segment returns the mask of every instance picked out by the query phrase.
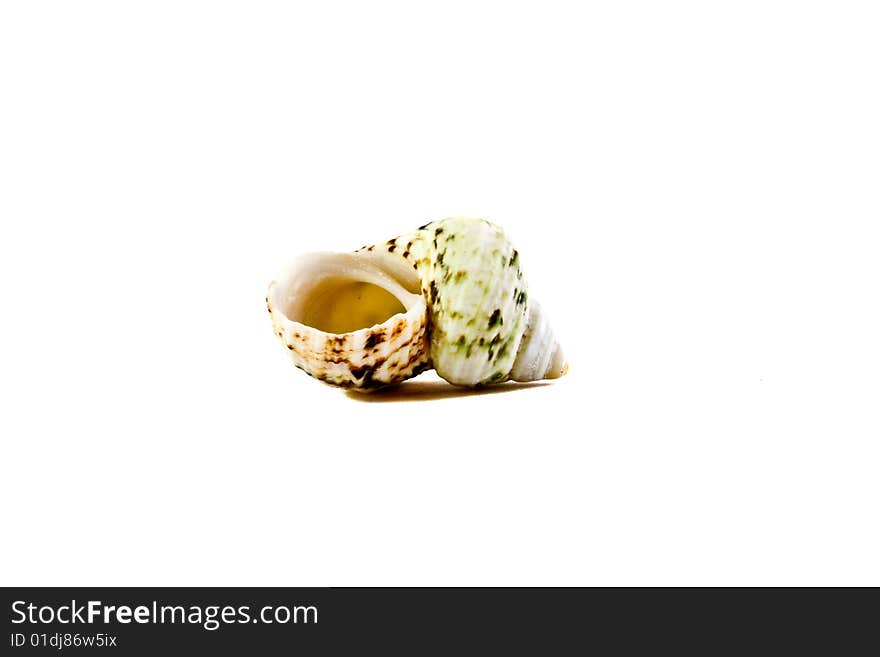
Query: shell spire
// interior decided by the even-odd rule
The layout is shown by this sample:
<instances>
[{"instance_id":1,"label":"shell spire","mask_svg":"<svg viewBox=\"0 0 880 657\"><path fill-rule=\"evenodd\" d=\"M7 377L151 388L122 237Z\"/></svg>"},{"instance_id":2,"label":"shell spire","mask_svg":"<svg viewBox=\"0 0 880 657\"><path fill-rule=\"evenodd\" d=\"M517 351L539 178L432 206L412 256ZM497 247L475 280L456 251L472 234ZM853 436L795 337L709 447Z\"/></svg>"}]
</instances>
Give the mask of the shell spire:
<instances>
[{"instance_id":1,"label":"shell spire","mask_svg":"<svg viewBox=\"0 0 880 657\"><path fill-rule=\"evenodd\" d=\"M483 219L451 218L423 225L418 230L350 254L317 253L299 257L270 288L267 303L277 336L286 344L296 365L311 375L333 385L365 389L398 383L432 366L442 378L458 386L481 386L511 380L531 381L562 376L567 370L564 357L540 305L530 297L518 254L500 227Z\"/></svg>"}]
</instances>

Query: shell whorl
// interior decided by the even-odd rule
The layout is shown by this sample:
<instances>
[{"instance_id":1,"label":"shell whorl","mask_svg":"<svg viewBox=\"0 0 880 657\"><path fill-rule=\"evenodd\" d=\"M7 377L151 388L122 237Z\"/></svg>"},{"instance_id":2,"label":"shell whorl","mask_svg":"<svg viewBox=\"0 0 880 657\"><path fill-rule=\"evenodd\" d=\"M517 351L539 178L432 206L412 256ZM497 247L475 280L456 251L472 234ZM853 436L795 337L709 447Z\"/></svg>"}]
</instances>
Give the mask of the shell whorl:
<instances>
[{"instance_id":1,"label":"shell whorl","mask_svg":"<svg viewBox=\"0 0 880 657\"><path fill-rule=\"evenodd\" d=\"M286 343L297 366L327 383L361 389L396 383L433 366L441 377L458 386L480 386L509 380L528 381L562 376L568 367L539 304L530 298L519 255L500 227L483 219L451 218L424 225L417 230L349 254L313 254L297 259L278 282L273 282L267 302L277 334ZM377 313L364 315L349 288L360 284L373 287L360 291ZM387 299L377 303L373 298L382 295L371 288L379 288L399 302L399 308ZM291 333L306 337L306 349L288 339ZM349 324L338 318L349 310L353 315ZM337 323L327 321L326 314L336 318Z\"/></svg>"}]
</instances>

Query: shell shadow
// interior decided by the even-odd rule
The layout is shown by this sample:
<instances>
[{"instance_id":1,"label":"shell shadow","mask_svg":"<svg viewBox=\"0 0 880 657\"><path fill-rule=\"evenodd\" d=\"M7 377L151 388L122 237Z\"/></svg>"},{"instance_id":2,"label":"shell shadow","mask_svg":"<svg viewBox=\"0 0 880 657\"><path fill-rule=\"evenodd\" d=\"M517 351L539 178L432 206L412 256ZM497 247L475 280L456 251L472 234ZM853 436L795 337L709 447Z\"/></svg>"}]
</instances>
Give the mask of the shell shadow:
<instances>
[{"instance_id":1,"label":"shell shadow","mask_svg":"<svg viewBox=\"0 0 880 657\"><path fill-rule=\"evenodd\" d=\"M551 385L548 381L520 383L511 382L479 388L467 388L455 386L441 380L411 380L397 386L377 390L368 393L346 390L345 394L350 398L358 401L370 403L397 402L413 402L505 393Z\"/></svg>"}]
</instances>

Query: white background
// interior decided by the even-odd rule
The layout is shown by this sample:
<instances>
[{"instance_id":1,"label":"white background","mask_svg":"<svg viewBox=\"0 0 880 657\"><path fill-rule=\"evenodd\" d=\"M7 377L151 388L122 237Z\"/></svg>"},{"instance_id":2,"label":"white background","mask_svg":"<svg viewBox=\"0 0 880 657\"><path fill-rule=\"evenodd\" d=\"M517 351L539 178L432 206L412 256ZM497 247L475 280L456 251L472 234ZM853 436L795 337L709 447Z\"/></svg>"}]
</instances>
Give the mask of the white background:
<instances>
[{"instance_id":1,"label":"white background","mask_svg":"<svg viewBox=\"0 0 880 657\"><path fill-rule=\"evenodd\" d=\"M0 8L0 241L2 421L0 582L9 585L431 585L880 584L880 416L880 191L880 22L873 2L455 3L9 2ZM450 391L429 376L368 401L319 385L294 368L272 333L263 300L266 285L292 256L308 250L352 250L446 215L485 216L505 227L520 250L533 293L550 313L571 362L571 375L550 385L469 396Z\"/></svg>"}]
</instances>

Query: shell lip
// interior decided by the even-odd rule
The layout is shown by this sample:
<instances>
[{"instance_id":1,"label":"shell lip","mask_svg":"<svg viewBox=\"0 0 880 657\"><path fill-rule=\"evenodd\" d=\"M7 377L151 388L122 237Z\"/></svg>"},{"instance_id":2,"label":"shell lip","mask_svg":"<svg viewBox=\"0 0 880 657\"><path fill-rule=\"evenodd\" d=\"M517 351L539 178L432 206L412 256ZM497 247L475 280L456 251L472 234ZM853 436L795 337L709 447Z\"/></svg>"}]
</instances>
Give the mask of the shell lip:
<instances>
[{"instance_id":1,"label":"shell lip","mask_svg":"<svg viewBox=\"0 0 880 657\"><path fill-rule=\"evenodd\" d=\"M291 321L296 321L283 311L291 297L302 294L317 285L322 279L335 277L370 283L382 288L399 300L405 309L417 305L422 296L412 289L413 284L411 280L399 280L399 276L392 276L382 267L382 263L372 254L361 252L349 253L314 252L301 255L290 262L282 274L270 283L266 300Z\"/></svg>"}]
</instances>

